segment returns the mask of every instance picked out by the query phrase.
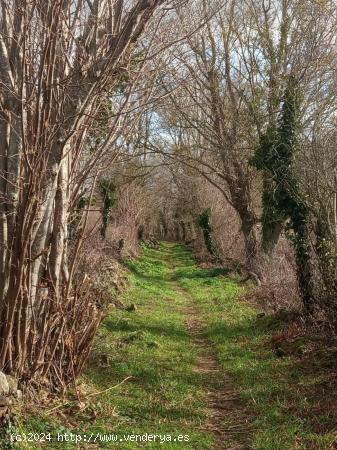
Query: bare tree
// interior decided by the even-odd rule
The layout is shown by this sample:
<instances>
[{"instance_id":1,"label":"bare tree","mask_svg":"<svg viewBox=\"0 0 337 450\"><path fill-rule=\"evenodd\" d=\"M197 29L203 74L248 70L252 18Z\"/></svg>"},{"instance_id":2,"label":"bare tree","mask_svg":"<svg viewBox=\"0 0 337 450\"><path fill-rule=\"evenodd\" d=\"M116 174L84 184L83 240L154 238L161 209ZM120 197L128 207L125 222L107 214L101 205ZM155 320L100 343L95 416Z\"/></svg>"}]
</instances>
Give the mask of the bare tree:
<instances>
[{"instance_id":1,"label":"bare tree","mask_svg":"<svg viewBox=\"0 0 337 450\"><path fill-rule=\"evenodd\" d=\"M265 195L272 190L273 181L265 170L261 179L249 164L250 159L268 131L276 126L286 81L289 74L294 74L301 80L303 91L307 90L302 115L308 120L312 110L312 98L310 94L320 75L324 77L325 67L317 66L321 58L332 58L335 21L330 9L312 3L304 7L302 3L294 0L256 2L252 0L241 2L233 0L222 2L222 7L198 34L189 38L176 54L177 65L168 68L167 85L171 86L179 80L180 88L168 101L163 116L167 123L166 127L175 132L175 139L180 140L180 153L166 152L168 157L176 157L203 173L207 180L217 186L239 215L246 244L247 265L254 264L259 246L256 225L263 220L261 249L267 254L272 254L283 229L284 221L276 217L267 222L262 215L261 204ZM200 1L202 14L206 15L210 4ZM316 30L313 35L309 31L312 26ZM160 151L165 153L163 145Z\"/></svg>"},{"instance_id":2,"label":"bare tree","mask_svg":"<svg viewBox=\"0 0 337 450\"><path fill-rule=\"evenodd\" d=\"M0 348L0 367L7 372L25 373L27 378L38 374L48 378L54 383L62 382L62 361L72 359L74 375L82 364L76 364L76 353L81 351L85 337L91 338L99 315L91 303L92 318L83 323L83 337L75 350L67 347L67 335L74 317L74 294L71 287L77 249L69 256L68 224L70 212L84 191L90 196L99 171L114 159L122 138L131 133L131 125L120 131L128 112L148 103L151 90L134 95L149 56L150 49L159 50L155 32L168 10L160 10L157 21L149 22L155 11L165 2L161 0L129 1L118 0L102 1L63 0L51 1L2 0L0 16L0 135L0 244L1 252L0 275L0 319L1 325ZM94 136L93 131L104 111L108 131L93 145ZM137 46L146 28L149 23L147 40ZM53 362L58 354L58 369Z\"/></svg>"}]
</instances>

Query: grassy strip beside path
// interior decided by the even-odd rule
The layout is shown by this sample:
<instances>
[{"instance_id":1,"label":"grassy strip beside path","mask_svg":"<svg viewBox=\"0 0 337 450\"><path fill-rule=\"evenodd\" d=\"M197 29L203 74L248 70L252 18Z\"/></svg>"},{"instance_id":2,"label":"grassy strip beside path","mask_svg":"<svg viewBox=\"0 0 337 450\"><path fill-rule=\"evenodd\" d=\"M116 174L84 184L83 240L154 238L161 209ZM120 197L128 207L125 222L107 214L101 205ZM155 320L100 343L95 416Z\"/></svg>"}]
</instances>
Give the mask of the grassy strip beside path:
<instances>
[{"instance_id":1,"label":"grassy strip beside path","mask_svg":"<svg viewBox=\"0 0 337 450\"><path fill-rule=\"evenodd\" d=\"M18 432L50 432L54 440L42 444L19 443L15 448L24 449L54 448L71 449L81 448L96 449L160 449L204 450L218 448L228 448L229 438L219 447L219 439L212 429L210 415L215 411L209 403L209 387L205 370L197 370L205 351L205 341L212 347L210 352L217 361L213 376L221 382L227 372L232 378L233 386L250 410L250 427L245 429L229 426L231 411L227 411L218 417L224 422L220 428L229 432L228 436L243 433L250 441L250 448L257 450L329 449L334 435L314 434L307 423L291 412L290 403L297 391L299 376L288 357L278 358L266 343L275 330L273 318L258 319L256 309L242 298L243 290L237 279L228 277L223 269L202 269L197 267L191 253L182 246L163 242L158 249L145 248L141 258L128 263L131 286L124 295L123 302L130 307L125 310L113 309L100 329L89 365L79 387L82 394L82 403L78 404L75 400L49 414L44 413L32 414ZM113 444L109 442L75 444L64 442L57 444L54 437L58 433L74 432L83 436L119 434L118 436L150 433L171 436L165 444L125 442ZM197 329L197 337L189 327L190 313ZM173 441L180 435L183 442ZM305 402L300 397L297 402Z\"/></svg>"},{"instance_id":2,"label":"grassy strip beside path","mask_svg":"<svg viewBox=\"0 0 337 450\"><path fill-rule=\"evenodd\" d=\"M285 325L278 316L267 316L260 318L256 308L239 296L242 292L236 279L221 276L218 270L197 268L191 254L183 248L177 248L175 254L180 253L180 263L177 267L174 276L181 286L185 288L198 304L204 326L204 334L214 345L217 357L223 368L224 373L229 374L234 381L242 399L249 405L252 417L251 448L255 450L295 450L299 449L322 450L333 450L337 448L336 415L330 417L322 411L321 416L316 421L326 422L331 421L332 432L315 433L310 422L305 419L314 407L315 397L310 400L303 393L309 389L314 392L317 379L301 370L301 363L288 356L278 357L269 344L272 337L279 329L281 334Z\"/></svg>"}]
</instances>

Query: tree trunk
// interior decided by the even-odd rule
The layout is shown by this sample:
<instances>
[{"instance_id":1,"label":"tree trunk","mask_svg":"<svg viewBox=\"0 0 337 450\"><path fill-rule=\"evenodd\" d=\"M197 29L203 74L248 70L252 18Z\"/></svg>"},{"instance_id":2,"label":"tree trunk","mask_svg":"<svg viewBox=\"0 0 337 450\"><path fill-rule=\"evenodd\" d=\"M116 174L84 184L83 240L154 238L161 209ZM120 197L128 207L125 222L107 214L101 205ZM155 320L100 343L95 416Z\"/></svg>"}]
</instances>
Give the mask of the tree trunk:
<instances>
[{"instance_id":1,"label":"tree trunk","mask_svg":"<svg viewBox=\"0 0 337 450\"><path fill-rule=\"evenodd\" d=\"M262 249L265 254L271 258L274 253L275 249L279 241L284 225L283 221L281 221L272 223L267 226L263 226L262 245Z\"/></svg>"},{"instance_id":2,"label":"tree trunk","mask_svg":"<svg viewBox=\"0 0 337 450\"><path fill-rule=\"evenodd\" d=\"M240 216L241 222L241 228L244 238L247 267L250 269L252 269L254 265L254 261L256 257L257 253L257 246L258 248L255 226L255 221L253 220L253 216L245 214L246 215Z\"/></svg>"},{"instance_id":3,"label":"tree trunk","mask_svg":"<svg viewBox=\"0 0 337 450\"><path fill-rule=\"evenodd\" d=\"M246 260L247 266L250 270L252 268L257 254L258 248L256 230L256 217L253 211L251 196L249 179L248 174L245 173L239 162L235 162L234 166L236 175L231 177L227 176L227 181L230 191L232 203L241 221L241 230L243 234L245 245Z\"/></svg>"},{"instance_id":4,"label":"tree trunk","mask_svg":"<svg viewBox=\"0 0 337 450\"><path fill-rule=\"evenodd\" d=\"M275 219L273 214L270 214L269 208L273 206L269 205L265 208L264 208L262 221L263 225L262 230L262 250L268 257L272 256L279 241L282 232L284 227L284 220L279 220ZM271 180L268 172L264 170L263 177L263 192L262 197L264 198L274 191L273 181Z\"/></svg>"}]
</instances>

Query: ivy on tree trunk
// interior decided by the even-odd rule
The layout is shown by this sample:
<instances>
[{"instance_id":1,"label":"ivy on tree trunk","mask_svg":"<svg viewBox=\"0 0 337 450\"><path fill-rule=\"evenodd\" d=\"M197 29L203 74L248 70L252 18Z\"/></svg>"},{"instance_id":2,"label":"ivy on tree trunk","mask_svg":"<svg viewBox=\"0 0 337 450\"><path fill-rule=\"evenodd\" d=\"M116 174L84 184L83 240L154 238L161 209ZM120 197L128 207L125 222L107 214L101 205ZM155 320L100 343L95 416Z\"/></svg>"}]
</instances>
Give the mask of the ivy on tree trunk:
<instances>
[{"instance_id":1,"label":"ivy on tree trunk","mask_svg":"<svg viewBox=\"0 0 337 450\"><path fill-rule=\"evenodd\" d=\"M202 230L203 232L204 240L206 247L208 251L211 255L215 255L215 250L212 238L212 233L213 229L211 223L210 213L210 209L206 209L199 215L198 220L198 224Z\"/></svg>"},{"instance_id":2,"label":"ivy on tree trunk","mask_svg":"<svg viewBox=\"0 0 337 450\"><path fill-rule=\"evenodd\" d=\"M102 179L99 184L100 193L103 201L102 208L102 218L101 235L103 239L106 239L106 235L107 229L109 222L112 208L115 202L115 192L116 188L112 182L109 180Z\"/></svg>"},{"instance_id":3,"label":"ivy on tree trunk","mask_svg":"<svg viewBox=\"0 0 337 450\"><path fill-rule=\"evenodd\" d=\"M297 140L299 109L299 90L297 80L293 77L289 77L287 87L284 94L282 109L277 127L269 129L261 140L261 144L250 162L259 170L264 171L269 181L269 189L263 194L263 212L262 216L263 232L270 231L279 224L286 223L287 234L293 244L296 256L297 272L298 281L304 306L308 313L312 312L314 303L309 235L309 208L305 198L301 192L294 164L294 158L297 148Z\"/></svg>"}]
</instances>

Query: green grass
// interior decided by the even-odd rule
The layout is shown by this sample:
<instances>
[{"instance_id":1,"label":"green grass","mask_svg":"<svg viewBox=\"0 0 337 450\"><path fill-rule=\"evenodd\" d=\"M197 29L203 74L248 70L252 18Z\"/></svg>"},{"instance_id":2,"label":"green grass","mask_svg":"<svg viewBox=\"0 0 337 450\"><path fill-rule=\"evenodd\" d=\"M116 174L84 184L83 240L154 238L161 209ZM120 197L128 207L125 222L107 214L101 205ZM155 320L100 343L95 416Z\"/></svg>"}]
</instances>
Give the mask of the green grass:
<instances>
[{"instance_id":1,"label":"green grass","mask_svg":"<svg viewBox=\"0 0 337 450\"><path fill-rule=\"evenodd\" d=\"M182 267L177 270L179 282L199 304L205 325L204 334L214 343L218 358L223 368L236 382L242 398L250 405L254 432L251 437L251 448L257 450L332 449L336 439L336 432L318 435L313 432L310 426L300 415L312 407L301 394L297 386L309 382L290 357L278 358L266 343L278 327L283 327L281 323L273 317L257 318L257 309L241 297L242 289L238 285L237 280L214 275L214 269L204 270L196 268L194 260L189 253L180 249ZM288 409L296 398L296 415L291 414Z\"/></svg>"},{"instance_id":2,"label":"green grass","mask_svg":"<svg viewBox=\"0 0 337 450\"><path fill-rule=\"evenodd\" d=\"M77 406L73 400L67 408L61 409L63 415L39 413L26 418L24 424L18 427L17 432L49 432L54 434L68 430L82 435L94 433L123 435L151 433L172 436L189 435L189 442L165 442L166 449L191 449L205 450L214 448L214 436L202 429L208 417L205 406L206 388L201 375L195 371L198 350L186 330L186 307L192 297L199 307L205 335L214 345L216 355L224 370L231 375L241 396L250 409L252 426L251 448L257 450L293 450L297 449L328 450L335 437L333 433L316 435L304 418L311 405L305 397L299 395L299 385L314 381L306 379L290 357L278 358L266 343L281 324L272 317L257 318L257 309L242 298L243 290L236 277L229 277L224 269L201 269L197 267L191 253L179 245L164 243L157 249L144 248L142 258L128 263L130 286L121 300L126 304L135 304L137 308L133 311L115 309L110 312L98 334L89 364L79 386L86 409L73 413L70 408ZM24 449L55 448L72 449L79 448L72 443L40 445L21 443L15 448ZM133 442L124 442L115 448L132 449L140 448L157 449L162 447L157 443L137 444ZM112 449L111 443L101 443L99 447L87 447L92 448ZM110 389L128 377L133 377L114 388ZM188 291L190 300L179 287ZM291 410L295 398L296 410Z\"/></svg>"},{"instance_id":3,"label":"green grass","mask_svg":"<svg viewBox=\"0 0 337 450\"><path fill-rule=\"evenodd\" d=\"M68 429L81 434L99 433L104 434L140 434L149 433L165 435L171 435L173 439L179 435L189 435L189 442L179 443L167 442L164 448L173 449L213 449L213 436L199 429L206 419L205 404L205 394L199 374L194 371L197 350L191 341L184 323L185 318L184 309L186 305L183 296L175 290L171 280L171 269L167 263L172 253L172 261L176 264L175 252L170 247L162 246L160 250L145 249L143 258L128 263L131 286L122 299L125 304L136 304L136 311L129 311L116 309L112 310L99 331L88 367L81 381L81 390L90 393L103 391L117 384L127 377L133 377L116 388L99 395L90 397L91 408L77 415L73 421L68 415L65 420L66 425L56 416L47 417L41 414L25 423L21 431L50 432L54 435L59 430ZM48 444L48 448L76 449L76 445L63 443L58 446L55 442ZM124 449L139 448L136 443L124 442L119 446ZM149 443L141 448L158 449L158 443ZM35 444L30 447L21 443L19 448L35 449L40 448ZM99 448L111 449L111 443L107 444L101 443ZM101 364L102 356L107 364Z\"/></svg>"}]
</instances>

